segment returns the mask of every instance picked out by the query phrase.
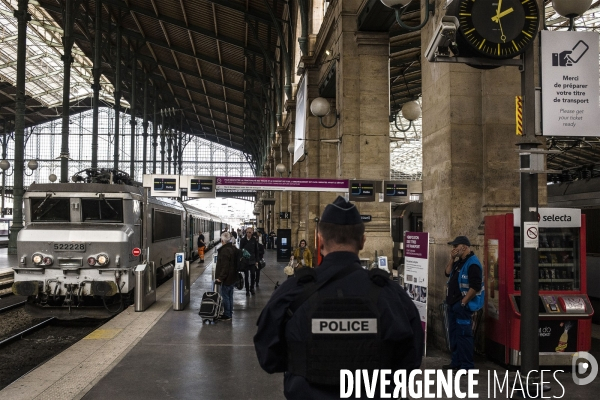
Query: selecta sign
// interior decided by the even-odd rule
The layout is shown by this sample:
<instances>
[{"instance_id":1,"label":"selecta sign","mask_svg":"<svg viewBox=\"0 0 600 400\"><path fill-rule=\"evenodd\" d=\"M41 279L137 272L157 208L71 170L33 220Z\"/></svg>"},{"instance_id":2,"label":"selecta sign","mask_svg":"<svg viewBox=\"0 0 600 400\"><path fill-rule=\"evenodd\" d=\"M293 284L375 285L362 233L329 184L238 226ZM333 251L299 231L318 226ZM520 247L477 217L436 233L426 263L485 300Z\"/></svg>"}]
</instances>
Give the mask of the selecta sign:
<instances>
[{"instance_id":1,"label":"selecta sign","mask_svg":"<svg viewBox=\"0 0 600 400\"><path fill-rule=\"evenodd\" d=\"M539 228L562 227L581 227L581 209L561 208L538 208L539 220ZM520 226L520 209L518 208L513 209L514 219L513 226Z\"/></svg>"}]
</instances>

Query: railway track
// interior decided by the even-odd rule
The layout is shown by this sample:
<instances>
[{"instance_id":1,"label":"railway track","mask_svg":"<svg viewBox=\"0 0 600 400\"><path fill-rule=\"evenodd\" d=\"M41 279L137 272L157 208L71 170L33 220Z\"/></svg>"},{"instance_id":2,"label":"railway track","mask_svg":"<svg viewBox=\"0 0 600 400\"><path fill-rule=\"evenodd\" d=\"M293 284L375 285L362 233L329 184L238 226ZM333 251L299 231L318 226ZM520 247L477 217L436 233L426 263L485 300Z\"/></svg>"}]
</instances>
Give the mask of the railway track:
<instances>
[{"instance_id":1,"label":"railway track","mask_svg":"<svg viewBox=\"0 0 600 400\"><path fill-rule=\"evenodd\" d=\"M0 313L2 313L13 309L21 306L27 303L27 299L23 296L19 296L15 297L14 296L10 296L2 299L2 302L0 302ZM6 300L11 300L9 301L4 301Z\"/></svg>"},{"instance_id":2,"label":"railway track","mask_svg":"<svg viewBox=\"0 0 600 400\"><path fill-rule=\"evenodd\" d=\"M0 342L0 348L9 344L17 341L21 339L25 336L34 332L45 326L49 325L55 318L51 317L40 322L33 326L27 328L1 341Z\"/></svg>"},{"instance_id":3,"label":"railway track","mask_svg":"<svg viewBox=\"0 0 600 400\"><path fill-rule=\"evenodd\" d=\"M14 272L10 269L1 269L0 272L0 295L5 295L11 293L12 293L12 286L14 278Z\"/></svg>"}]
</instances>

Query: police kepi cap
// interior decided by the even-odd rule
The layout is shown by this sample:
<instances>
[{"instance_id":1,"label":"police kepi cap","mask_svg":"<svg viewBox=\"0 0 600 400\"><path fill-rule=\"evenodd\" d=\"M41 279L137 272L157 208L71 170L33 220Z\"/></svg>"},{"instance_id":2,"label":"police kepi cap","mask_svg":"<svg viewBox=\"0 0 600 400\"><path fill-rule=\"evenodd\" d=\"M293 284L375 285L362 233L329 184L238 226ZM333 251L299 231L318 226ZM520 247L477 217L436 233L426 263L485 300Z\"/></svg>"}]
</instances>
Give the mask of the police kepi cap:
<instances>
[{"instance_id":1,"label":"police kepi cap","mask_svg":"<svg viewBox=\"0 0 600 400\"><path fill-rule=\"evenodd\" d=\"M334 202L326 206L321 217L321 222L326 223L330 223L338 225L356 225L362 223L362 221L359 212L354 204L347 201L339 195Z\"/></svg>"},{"instance_id":2,"label":"police kepi cap","mask_svg":"<svg viewBox=\"0 0 600 400\"><path fill-rule=\"evenodd\" d=\"M458 245L462 244L470 247L471 245L470 241L469 240L466 236L458 236L452 241L447 243L450 245Z\"/></svg>"}]
</instances>

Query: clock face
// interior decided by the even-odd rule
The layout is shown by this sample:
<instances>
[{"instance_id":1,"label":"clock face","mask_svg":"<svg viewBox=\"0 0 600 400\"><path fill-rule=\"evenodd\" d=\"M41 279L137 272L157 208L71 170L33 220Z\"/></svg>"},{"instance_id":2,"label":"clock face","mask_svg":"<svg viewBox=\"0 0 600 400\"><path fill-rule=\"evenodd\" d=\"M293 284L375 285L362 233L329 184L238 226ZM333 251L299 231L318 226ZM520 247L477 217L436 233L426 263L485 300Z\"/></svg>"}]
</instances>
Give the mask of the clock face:
<instances>
[{"instance_id":1,"label":"clock face","mask_svg":"<svg viewBox=\"0 0 600 400\"><path fill-rule=\"evenodd\" d=\"M461 0L457 16L460 23L460 31L465 40L478 52L488 57L502 59L512 58L521 53L533 42L537 34L539 21L539 12L536 0Z\"/></svg>"}]
</instances>

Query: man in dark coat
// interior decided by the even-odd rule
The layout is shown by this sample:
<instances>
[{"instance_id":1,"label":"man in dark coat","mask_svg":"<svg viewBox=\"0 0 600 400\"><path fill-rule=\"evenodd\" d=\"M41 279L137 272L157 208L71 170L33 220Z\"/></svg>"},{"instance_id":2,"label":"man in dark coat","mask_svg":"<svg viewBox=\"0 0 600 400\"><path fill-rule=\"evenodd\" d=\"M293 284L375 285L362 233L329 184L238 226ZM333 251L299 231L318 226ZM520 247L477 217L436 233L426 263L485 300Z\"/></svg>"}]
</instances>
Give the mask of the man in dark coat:
<instances>
[{"instance_id":1,"label":"man in dark coat","mask_svg":"<svg viewBox=\"0 0 600 400\"><path fill-rule=\"evenodd\" d=\"M340 399L340 369L385 369L410 371L420 367L424 344L424 335L418 311L403 289L391 280L386 272L376 270L369 272L361 267L358 255L365 242L364 225L354 204L339 196L334 203L326 207L320 220L318 232L321 252L324 257L321 265L315 269L305 268L305 273L285 281L274 293L262 312L257 322L258 328L254 341L259 363L263 369L269 373L284 372L284 394L287 399ZM355 318L364 322L354 322L365 334L349 335L347 331L324 331L323 327L337 326L345 318ZM341 317L338 313L342 301L349 316L353 311L354 298L362 301L361 306L369 304L367 312L377 314L376 319L365 319L364 315ZM299 305L297 298L303 300Z\"/></svg>"},{"instance_id":2,"label":"man in dark coat","mask_svg":"<svg viewBox=\"0 0 600 400\"><path fill-rule=\"evenodd\" d=\"M240 241L240 250L246 250L250 254L250 258L246 260L247 262L244 272L245 280L246 296L254 295L255 291L254 289L256 281L256 274L258 267L259 256L258 243L256 239L253 235L254 231L252 227L248 227L246 230L246 235Z\"/></svg>"},{"instance_id":3,"label":"man in dark coat","mask_svg":"<svg viewBox=\"0 0 600 400\"><path fill-rule=\"evenodd\" d=\"M233 304L233 297L234 287L237 280L236 265L236 250L231 241L231 235L227 232L221 233L221 240L222 246L218 251L217 263L215 269L216 284L217 283L221 284L221 295L223 299L223 306L224 310L223 315L219 318L222 320L232 320Z\"/></svg>"}]
</instances>

